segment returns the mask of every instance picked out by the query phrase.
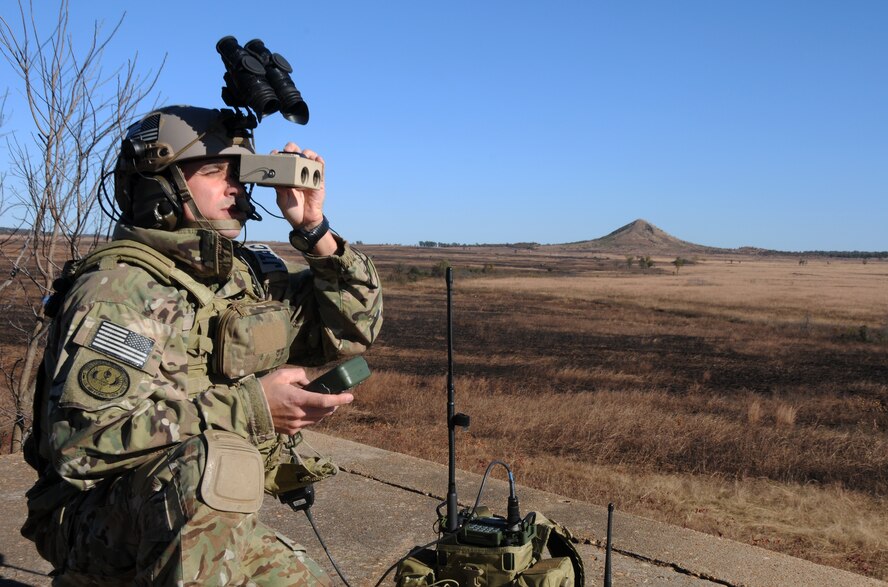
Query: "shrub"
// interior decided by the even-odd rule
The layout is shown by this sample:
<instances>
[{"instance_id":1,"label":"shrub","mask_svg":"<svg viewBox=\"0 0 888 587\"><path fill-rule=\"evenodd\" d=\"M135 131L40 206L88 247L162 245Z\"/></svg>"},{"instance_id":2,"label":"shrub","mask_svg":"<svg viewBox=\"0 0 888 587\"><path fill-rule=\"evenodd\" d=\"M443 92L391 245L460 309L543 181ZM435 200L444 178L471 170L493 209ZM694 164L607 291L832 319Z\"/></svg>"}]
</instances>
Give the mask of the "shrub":
<instances>
[{"instance_id":1,"label":"shrub","mask_svg":"<svg viewBox=\"0 0 888 587\"><path fill-rule=\"evenodd\" d=\"M441 260L432 267L431 272L432 277L443 277L445 273L447 268L452 267L448 260Z\"/></svg>"}]
</instances>

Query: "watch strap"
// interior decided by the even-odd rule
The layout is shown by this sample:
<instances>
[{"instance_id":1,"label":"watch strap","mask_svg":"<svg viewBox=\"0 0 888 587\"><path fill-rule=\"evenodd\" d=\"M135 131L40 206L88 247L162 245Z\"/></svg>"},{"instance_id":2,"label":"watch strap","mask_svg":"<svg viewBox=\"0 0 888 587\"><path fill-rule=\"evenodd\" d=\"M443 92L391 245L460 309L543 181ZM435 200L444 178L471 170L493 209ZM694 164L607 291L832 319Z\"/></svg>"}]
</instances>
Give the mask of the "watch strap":
<instances>
[{"instance_id":1,"label":"watch strap","mask_svg":"<svg viewBox=\"0 0 888 587\"><path fill-rule=\"evenodd\" d=\"M292 246L302 252L308 252L312 250L326 233L330 230L329 221L324 215L320 224L311 229L307 230L303 228L295 229L290 232L289 239Z\"/></svg>"}]
</instances>

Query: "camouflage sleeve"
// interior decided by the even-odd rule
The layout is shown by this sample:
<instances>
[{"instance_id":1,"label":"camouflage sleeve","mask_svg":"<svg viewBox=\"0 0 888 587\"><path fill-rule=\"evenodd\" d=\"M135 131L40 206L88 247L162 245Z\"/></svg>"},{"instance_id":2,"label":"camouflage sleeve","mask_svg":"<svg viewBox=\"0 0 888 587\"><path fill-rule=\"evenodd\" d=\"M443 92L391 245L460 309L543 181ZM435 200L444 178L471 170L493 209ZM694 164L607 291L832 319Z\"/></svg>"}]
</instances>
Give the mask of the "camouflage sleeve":
<instances>
[{"instance_id":1,"label":"camouflage sleeve","mask_svg":"<svg viewBox=\"0 0 888 587\"><path fill-rule=\"evenodd\" d=\"M210 428L232 431L258 444L274 435L271 418L259 381L251 375L231 385L212 385L204 389L187 390L187 344L194 313L183 294L174 288L159 285L140 270L122 268L86 275L67 298L58 341L52 346L56 351L48 365L51 378L46 416L49 456L60 476L83 490L105 477L130 469L149 459L156 452Z\"/></svg>"},{"instance_id":2,"label":"camouflage sleeve","mask_svg":"<svg viewBox=\"0 0 888 587\"><path fill-rule=\"evenodd\" d=\"M293 321L295 336L290 355L291 362L306 365L322 364L338 358L362 353L369 347L378 335L382 322L383 301L379 278L371 259L338 237L339 254L322 257L305 254L309 269L293 275L287 297L294 308Z\"/></svg>"}]
</instances>

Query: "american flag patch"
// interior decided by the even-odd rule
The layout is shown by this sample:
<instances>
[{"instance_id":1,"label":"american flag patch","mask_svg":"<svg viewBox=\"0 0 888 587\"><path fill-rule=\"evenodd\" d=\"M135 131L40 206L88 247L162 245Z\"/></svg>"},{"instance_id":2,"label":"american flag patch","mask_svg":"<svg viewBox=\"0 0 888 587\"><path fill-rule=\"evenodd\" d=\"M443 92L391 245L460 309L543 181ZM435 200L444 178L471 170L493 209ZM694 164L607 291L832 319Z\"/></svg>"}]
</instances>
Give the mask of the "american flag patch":
<instances>
[{"instance_id":1,"label":"american flag patch","mask_svg":"<svg viewBox=\"0 0 888 587\"><path fill-rule=\"evenodd\" d=\"M94 349L138 368L144 366L156 341L106 321L103 321L96 332L90 345Z\"/></svg>"},{"instance_id":2,"label":"american flag patch","mask_svg":"<svg viewBox=\"0 0 888 587\"><path fill-rule=\"evenodd\" d=\"M157 140L159 135L159 130L160 114L156 114L145 119L130 126L126 135L128 139L138 139L147 142L153 142Z\"/></svg>"}]
</instances>

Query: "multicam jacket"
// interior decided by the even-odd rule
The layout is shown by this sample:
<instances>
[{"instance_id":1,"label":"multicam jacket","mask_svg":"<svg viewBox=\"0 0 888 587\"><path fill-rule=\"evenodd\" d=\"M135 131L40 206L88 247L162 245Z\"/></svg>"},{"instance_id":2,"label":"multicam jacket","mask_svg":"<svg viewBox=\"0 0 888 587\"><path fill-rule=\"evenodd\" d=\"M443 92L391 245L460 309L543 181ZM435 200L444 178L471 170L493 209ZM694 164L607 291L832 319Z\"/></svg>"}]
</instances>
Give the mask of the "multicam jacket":
<instances>
[{"instance_id":1,"label":"multicam jacket","mask_svg":"<svg viewBox=\"0 0 888 587\"><path fill-rule=\"evenodd\" d=\"M113 239L159 253L175 275L169 280L124 259L107 257L81 274L65 298L49 340L44 366L46 381L39 444L40 459L51 464L29 494L31 515L49 511L71 494L140 465L162 451L209 428L233 432L260 446L276 436L262 389L255 373L220 374L218 340L214 338L220 310L236 303L249 308L269 299L285 301L289 318L287 346L276 364L290 362L301 365L320 364L365 350L378 334L382 319L382 300L378 277L371 260L341 240L339 254L327 257L305 256L310 268L294 273L283 273L283 261L265 252L252 256L210 230L160 231L118 225ZM199 285L183 286L189 276Z\"/></svg>"}]
</instances>

